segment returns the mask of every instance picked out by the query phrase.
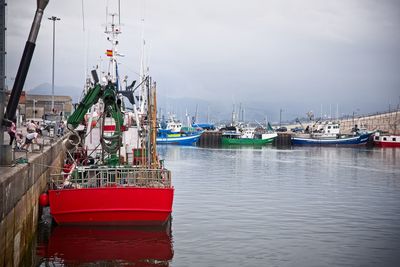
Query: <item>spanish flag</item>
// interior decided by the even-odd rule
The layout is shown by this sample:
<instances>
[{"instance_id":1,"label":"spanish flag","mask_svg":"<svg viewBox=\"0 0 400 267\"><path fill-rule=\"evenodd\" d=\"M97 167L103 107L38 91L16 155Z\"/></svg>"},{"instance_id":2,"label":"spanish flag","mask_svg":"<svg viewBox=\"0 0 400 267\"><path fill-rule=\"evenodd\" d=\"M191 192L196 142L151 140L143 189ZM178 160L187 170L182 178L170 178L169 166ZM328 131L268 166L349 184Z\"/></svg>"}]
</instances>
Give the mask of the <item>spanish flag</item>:
<instances>
[{"instance_id":1,"label":"spanish flag","mask_svg":"<svg viewBox=\"0 0 400 267\"><path fill-rule=\"evenodd\" d=\"M106 54L108 57L112 57L113 55L113 51L112 50L108 50L107 49Z\"/></svg>"}]
</instances>

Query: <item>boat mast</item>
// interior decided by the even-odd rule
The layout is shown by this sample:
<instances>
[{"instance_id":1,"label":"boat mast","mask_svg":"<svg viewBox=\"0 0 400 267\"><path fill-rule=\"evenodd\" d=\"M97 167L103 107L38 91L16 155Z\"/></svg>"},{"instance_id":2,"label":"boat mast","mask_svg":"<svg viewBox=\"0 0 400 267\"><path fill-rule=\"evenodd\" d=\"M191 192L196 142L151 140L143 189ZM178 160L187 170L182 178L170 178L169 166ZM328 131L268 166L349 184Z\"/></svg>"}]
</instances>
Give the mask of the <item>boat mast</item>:
<instances>
[{"instance_id":1,"label":"boat mast","mask_svg":"<svg viewBox=\"0 0 400 267\"><path fill-rule=\"evenodd\" d=\"M147 91L146 82L144 82L147 77L148 73L148 67L146 66L145 59L145 45L146 45L144 37L144 19L142 19L142 36L141 59L140 76L141 92L139 100L139 103L140 113L143 114L145 113L145 108L147 104L148 99L148 95Z\"/></svg>"},{"instance_id":2,"label":"boat mast","mask_svg":"<svg viewBox=\"0 0 400 267\"><path fill-rule=\"evenodd\" d=\"M120 25L117 26L115 23L115 16L117 16L118 15L114 13L110 15L113 17L110 25L106 25L105 33L107 34L107 39L111 44L111 50L107 50L106 55L111 58L110 59L108 71L107 80L118 84L117 61L118 52L117 50L118 40L118 36L121 32L120 29Z\"/></svg>"}]
</instances>

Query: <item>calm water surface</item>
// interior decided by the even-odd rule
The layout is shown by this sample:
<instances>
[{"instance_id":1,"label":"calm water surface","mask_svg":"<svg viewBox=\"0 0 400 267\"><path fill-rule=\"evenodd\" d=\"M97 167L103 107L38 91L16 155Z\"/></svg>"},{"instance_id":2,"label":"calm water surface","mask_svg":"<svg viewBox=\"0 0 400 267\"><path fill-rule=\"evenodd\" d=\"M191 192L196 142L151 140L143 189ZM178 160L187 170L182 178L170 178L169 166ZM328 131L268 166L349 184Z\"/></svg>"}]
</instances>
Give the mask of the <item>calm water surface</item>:
<instances>
[{"instance_id":1,"label":"calm water surface","mask_svg":"<svg viewBox=\"0 0 400 267\"><path fill-rule=\"evenodd\" d=\"M158 148L161 155L165 159L167 167L172 170L175 193L173 217L170 227L159 229L115 228L52 228L50 233L46 223L41 223L36 245L35 265L44 266L52 265L61 266L156 266L400 266L400 149L330 148L298 148L279 150L272 147L211 149L192 147L166 146Z\"/></svg>"}]
</instances>

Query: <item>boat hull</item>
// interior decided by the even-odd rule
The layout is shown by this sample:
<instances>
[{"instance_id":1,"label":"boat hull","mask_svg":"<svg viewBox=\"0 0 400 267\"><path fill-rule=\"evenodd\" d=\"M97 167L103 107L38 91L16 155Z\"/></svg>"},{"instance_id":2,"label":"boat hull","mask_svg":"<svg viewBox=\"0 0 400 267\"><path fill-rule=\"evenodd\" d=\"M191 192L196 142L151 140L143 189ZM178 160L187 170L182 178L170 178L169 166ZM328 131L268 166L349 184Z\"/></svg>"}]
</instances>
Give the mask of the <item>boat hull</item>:
<instances>
[{"instance_id":1,"label":"boat hull","mask_svg":"<svg viewBox=\"0 0 400 267\"><path fill-rule=\"evenodd\" d=\"M385 148L386 147L393 148L400 147L400 136L396 135L383 135L381 136L378 135L374 136L374 145L376 146Z\"/></svg>"},{"instance_id":2,"label":"boat hull","mask_svg":"<svg viewBox=\"0 0 400 267\"><path fill-rule=\"evenodd\" d=\"M367 133L369 134L364 134L357 136L342 138L333 139L323 138L318 139L316 138L308 138L292 137L292 144L295 145L304 145L335 146L340 146L345 145L343 146L360 145L365 145L367 142L369 138L372 133Z\"/></svg>"},{"instance_id":3,"label":"boat hull","mask_svg":"<svg viewBox=\"0 0 400 267\"><path fill-rule=\"evenodd\" d=\"M185 145L192 145L196 143L200 138L202 133L198 134L195 134L186 136L182 136L174 137L175 136L167 137L157 137L156 139L156 143L159 144L166 144Z\"/></svg>"},{"instance_id":4,"label":"boat hull","mask_svg":"<svg viewBox=\"0 0 400 267\"><path fill-rule=\"evenodd\" d=\"M386 147L391 148L400 148L400 142L394 143L396 142L389 142L377 141L379 142L374 141L374 143L376 146L386 148Z\"/></svg>"},{"instance_id":5,"label":"boat hull","mask_svg":"<svg viewBox=\"0 0 400 267\"><path fill-rule=\"evenodd\" d=\"M243 138L232 138L222 137L221 141L222 143L222 145L264 145L273 142L274 138L264 139Z\"/></svg>"},{"instance_id":6,"label":"boat hull","mask_svg":"<svg viewBox=\"0 0 400 267\"><path fill-rule=\"evenodd\" d=\"M106 187L104 188L89 188L49 190L49 197L51 214L58 225L163 225L170 217L172 210L174 188L154 188L132 187Z\"/></svg>"}]
</instances>

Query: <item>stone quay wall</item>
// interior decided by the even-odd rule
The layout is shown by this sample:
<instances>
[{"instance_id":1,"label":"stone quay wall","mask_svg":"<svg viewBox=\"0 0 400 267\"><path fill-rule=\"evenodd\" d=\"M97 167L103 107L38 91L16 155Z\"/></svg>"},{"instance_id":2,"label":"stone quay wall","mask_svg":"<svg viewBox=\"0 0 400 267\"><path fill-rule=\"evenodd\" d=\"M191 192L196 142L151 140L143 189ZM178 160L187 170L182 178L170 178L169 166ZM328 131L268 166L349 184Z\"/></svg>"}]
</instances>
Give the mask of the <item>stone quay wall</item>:
<instances>
[{"instance_id":1,"label":"stone quay wall","mask_svg":"<svg viewBox=\"0 0 400 267\"><path fill-rule=\"evenodd\" d=\"M355 123L359 128L364 127L369 130L378 130L390 133L400 135L400 112L390 112L381 114L366 116L358 117L346 119L341 121L341 129L346 132L347 131L351 131Z\"/></svg>"},{"instance_id":2,"label":"stone quay wall","mask_svg":"<svg viewBox=\"0 0 400 267\"><path fill-rule=\"evenodd\" d=\"M18 164L12 167L0 167L0 266L19 266L24 255L28 249L34 235L37 229L39 209L39 195L46 190L48 175L59 172L63 165L64 155L62 145L62 138L50 146L45 147L42 153L28 153L28 163L22 164Z\"/></svg>"},{"instance_id":3,"label":"stone quay wall","mask_svg":"<svg viewBox=\"0 0 400 267\"><path fill-rule=\"evenodd\" d=\"M356 125L360 128L365 128L372 131L378 130L392 134L400 135L400 111L392 111L394 112L380 113L382 114L367 115L355 116L354 119L351 117L344 119L339 119L341 131L343 133L351 133L352 128ZM284 125L290 133L290 129L300 126L300 124L294 124ZM304 127L308 126L312 127L313 123L306 123L302 122ZM336 121L334 118L332 121Z\"/></svg>"}]
</instances>

